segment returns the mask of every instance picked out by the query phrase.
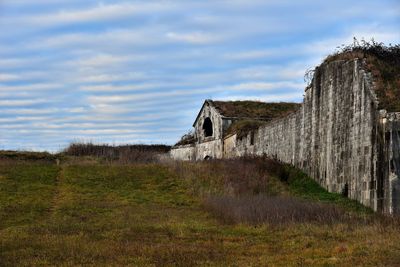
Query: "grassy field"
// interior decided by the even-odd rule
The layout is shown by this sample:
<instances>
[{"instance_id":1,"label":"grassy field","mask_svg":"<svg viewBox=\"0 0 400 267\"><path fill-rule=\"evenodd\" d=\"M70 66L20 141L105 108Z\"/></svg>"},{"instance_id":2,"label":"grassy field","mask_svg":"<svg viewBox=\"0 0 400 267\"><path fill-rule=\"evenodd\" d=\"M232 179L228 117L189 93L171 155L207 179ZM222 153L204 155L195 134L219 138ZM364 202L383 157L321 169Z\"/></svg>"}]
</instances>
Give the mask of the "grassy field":
<instances>
[{"instance_id":1,"label":"grassy field","mask_svg":"<svg viewBox=\"0 0 400 267\"><path fill-rule=\"evenodd\" d=\"M152 163L123 165L113 164L100 164L93 161L82 162L78 160L63 162L58 166L52 162L40 161L20 161L2 160L0 164L0 266L31 266L35 265L70 266L74 265L103 266L306 266L400 266L400 227L392 221L377 219L366 210L352 202L348 202L339 195L327 193L293 170L287 170L277 176L285 178L283 182L272 174L265 178L266 173L258 169L255 175L253 163L217 162L161 164ZM318 222L249 224L245 223L227 223L205 205L204 199L207 195L236 197L241 194L248 195L250 191L257 194L268 192L279 195L294 195L314 201L326 201L348 212L357 214L357 220L340 220L329 223ZM242 173L232 170L232 166L243 169Z\"/></svg>"}]
</instances>

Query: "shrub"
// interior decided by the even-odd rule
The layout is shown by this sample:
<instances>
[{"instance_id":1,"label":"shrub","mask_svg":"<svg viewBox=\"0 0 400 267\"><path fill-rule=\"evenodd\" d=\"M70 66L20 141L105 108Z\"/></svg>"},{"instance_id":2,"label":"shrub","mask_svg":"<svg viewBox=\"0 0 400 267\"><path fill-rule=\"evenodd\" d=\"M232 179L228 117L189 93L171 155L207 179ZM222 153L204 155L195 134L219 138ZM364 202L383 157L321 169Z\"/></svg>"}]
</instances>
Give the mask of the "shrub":
<instances>
[{"instance_id":1,"label":"shrub","mask_svg":"<svg viewBox=\"0 0 400 267\"><path fill-rule=\"evenodd\" d=\"M191 131L189 131L189 132L182 136L180 140L174 145L177 146L186 145L190 144L194 144L197 140L195 137L194 133Z\"/></svg>"},{"instance_id":2,"label":"shrub","mask_svg":"<svg viewBox=\"0 0 400 267\"><path fill-rule=\"evenodd\" d=\"M51 162L55 161L57 157L54 155L47 152L39 152L19 151L0 151L0 160L4 160L31 161L42 161Z\"/></svg>"}]
</instances>

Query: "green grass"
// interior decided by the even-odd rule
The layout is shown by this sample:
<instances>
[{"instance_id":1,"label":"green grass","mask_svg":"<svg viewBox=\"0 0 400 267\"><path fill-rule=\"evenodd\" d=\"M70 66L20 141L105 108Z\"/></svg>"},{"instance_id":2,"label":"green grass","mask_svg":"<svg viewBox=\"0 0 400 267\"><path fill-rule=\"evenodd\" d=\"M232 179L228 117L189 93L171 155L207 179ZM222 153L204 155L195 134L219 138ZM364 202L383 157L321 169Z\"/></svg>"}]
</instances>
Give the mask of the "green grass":
<instances>
[{"instance_id":1,"label":"green grass","mask_svg":"<svg viewBox=\"0 0 400 267\"><path fill-rule=\"evenodd\" d=\"M338 193L331 193L327 191L322 187L315 181L309 177L302 171L288 165L284 165L280 174L286 182L290 191L291 195L297 196L306 199L310 200L330 203L335 204L349 211L364 214L370 214L373 212L371 209L364 206L355 200L351 200Z\"/></svg>"},{"instance_id":2,"label":"green grass","mask_svg":"<svg viewBox=\"0 0 400 267\"><path fill-rule=\"evenodd\" d=\"M32 163L28 164L22 163L9 163L5 165L0 163L0 227L3 228L9 226L16 226L34 222L44 216L51 204L48 200L52 198L54 193L54 189L56 184L56 178L58 171L58 167L52 164L40 163Z\"/></svg>"},{"instance_id":3,"label":"green grass","mask_svg":"<svg viewBox=\"0 0 400 267\"><path fill-rule=\"evenodd\" d=\"M60 166L44 163L26 162L12 163L0 163L0 266L209 266L394 266L400 257L399 228L392 225L370 224L360 225L351 223L330 225L316 224L264 225L256 227L242 224L236 225L224 225L204 210L198 197L190 190L192 185L172 171L170 167L158 164L110 165L94 163L67 163Z\"/></svg>"}]
</instances>

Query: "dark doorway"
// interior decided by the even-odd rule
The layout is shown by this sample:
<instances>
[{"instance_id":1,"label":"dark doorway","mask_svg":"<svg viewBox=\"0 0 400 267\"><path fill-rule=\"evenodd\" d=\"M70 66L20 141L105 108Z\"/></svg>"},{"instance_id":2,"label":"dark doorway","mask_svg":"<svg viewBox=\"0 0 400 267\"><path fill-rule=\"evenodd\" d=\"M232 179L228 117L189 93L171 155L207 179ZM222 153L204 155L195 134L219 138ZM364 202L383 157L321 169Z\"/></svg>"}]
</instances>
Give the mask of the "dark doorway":
<instances>
[{"instance_id":1,"label":"dark doorway","mask_svg":"<svg viewBox=\"0 0 400 267\"><path fill-rule=\"evenodd\" d=\"M345 197L349 197L349 190L348 185L346 182L342 191L342 195Z\"/></svg>"},{"instance_id":2,"label":"dark doorway","mask_svg":"<svg viewBox=\"0 0 400 267\"><path fill-rule=\"evenodd\" d=\"M250 134L250 145L254 145L255 134L253 130Z\"/></svg>"},{"instance_id":3,"label":"dark doorway","mask_svg":"<svg viewBox=\"0 0 400 267\"><path fill-rule=\"evenodd\" d=\"M213 135L213 127L211 119L208 117L207 117L204 122L203 127L205 137L208 137Z\"/></svg>"}]
</instances>

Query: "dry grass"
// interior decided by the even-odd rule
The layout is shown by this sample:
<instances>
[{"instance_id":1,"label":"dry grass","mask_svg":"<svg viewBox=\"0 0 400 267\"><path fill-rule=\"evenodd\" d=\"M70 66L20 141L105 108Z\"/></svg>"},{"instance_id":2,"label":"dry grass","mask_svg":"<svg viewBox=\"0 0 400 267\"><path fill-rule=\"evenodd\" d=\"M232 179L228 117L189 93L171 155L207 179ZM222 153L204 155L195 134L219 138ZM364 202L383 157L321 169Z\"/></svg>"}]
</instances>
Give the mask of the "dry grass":
<instances>
[{"instance_id":1,"label":"dry grass","mask_svg":"<svg viewBox=\"0 0 400 267\"><path fill-rule=\"evenodd\" d=\"M329 193L300 171L287 165L283 165L276 161L267 158L258 157L254 158L247 158L190 163L174 162L174 171L189 184L193 194L201 197L206 208L224 222L235 223L246 223L259 225L264 223L275 224L316 222L325 223L338 223L351 218L356 221L370 215L373 211L352 200L350 200L339 194Z\"/></svg>"},{"instance_id":2,"label":"dry grass","mask_svg":"<svg viewBox=\"0 0 400 267\"><path fill-rule=\"evenodd\" d=\"M4 162L5 161L15 162L16 161L28 161L26 160L33 161L41 161L50 162L55 161L57 157L54 155L47 152L38 152L18 151L0 151L0 160Z\"/></svg>"},{"instance_id":3,"label":"dry grass","mask_svg":"<svg viewBox=\"0 0 400 267\"><path fill-rule=\"evenodd\" d=\"M227 117L248 118L246 119L252 118L256 119L269 120L286 116L291 113L299 109L301 104L297 103L282 102L272 103L267 103L259 101L210 101L222 115Z\"/></svg>"},{"instance_id":4,"label":"dry grass","mask_svg":"<svg viewBox=\"0 0 400 267\"><path fill-rule=\"evenodd\" d=\"M269 224L278 225L294 223L318 223L327 224L340 223L350 220L349 216L341 209L336 206L329 204L317 203L289 197L258 195L252 196L244 196L240 197L220 196L209 197L205 199L205 207L218 217L225 223L244 223L254 225Z\"/></svg>"},{"instance_id":5,"label":"dry grass","mask_svg":"<svg viewBox=\"0 0 400 267\"><path fill-rule=\"evenodd\" d=\"M255 226L244 223L228 224L222 222L203 208L202 198L193 191L235 196L240 199L256 192L264 194L291 194L292 190L289 185L272 176L273 171L260 182L254 181L269 172L267 164L249 159L218 180L218 175L236 166L238 162L215 162L187 163L175 168L159 164L101 164L94 162L64 162L60 167L50 163L26 161L13 163L0 161L0 266L225 266L397 266L400 255L400 233L398 220L345 221L327 223L323 221L309 221L282 224L266 223ZM183 179L175 173L175 169L186 175L194 175ZM276 187L272 190L264 187L264 183ZM256 175L253 182L246 182L252 175ZM215 179L206 183L207 176ZM240 168L244 168L243 172L235 173ZM201 180L193 184L197 176ZM289 180L293 178L289 172Z\"/></svg>"},{"instance_id":6,"label":"dry grass","mask_svg":"<svg viewBox=\"0 0 400 267\"><path fill-rule=\"evenodd\" d=\"M197 162L173 162L170 167L176 173L190 185L189 188L193 195L203 196L216 195L228 195L233 196L259 194L262 193L273 195L289 193L287 189L273 173L277 172L279 164L272 160L264 158L242 158L244 159L222 160L217 160Z\"/></svg>"},{"instance_id":7,"label":"dry grass","mask_svg":"<svg viewBox=\"0 0 400 267\"><path fill-rule=\"evenodd\" d=\"M110 162L117 162L125 164L130 163L135 163L139 162L144 163L157 162L162 154L168 153L170 149L170 146L162 145L126 145L114 146L106 144L78 143L72 143L60 154L63 155L78 157L95 157Z\"/></svg>"}]
</instances>

